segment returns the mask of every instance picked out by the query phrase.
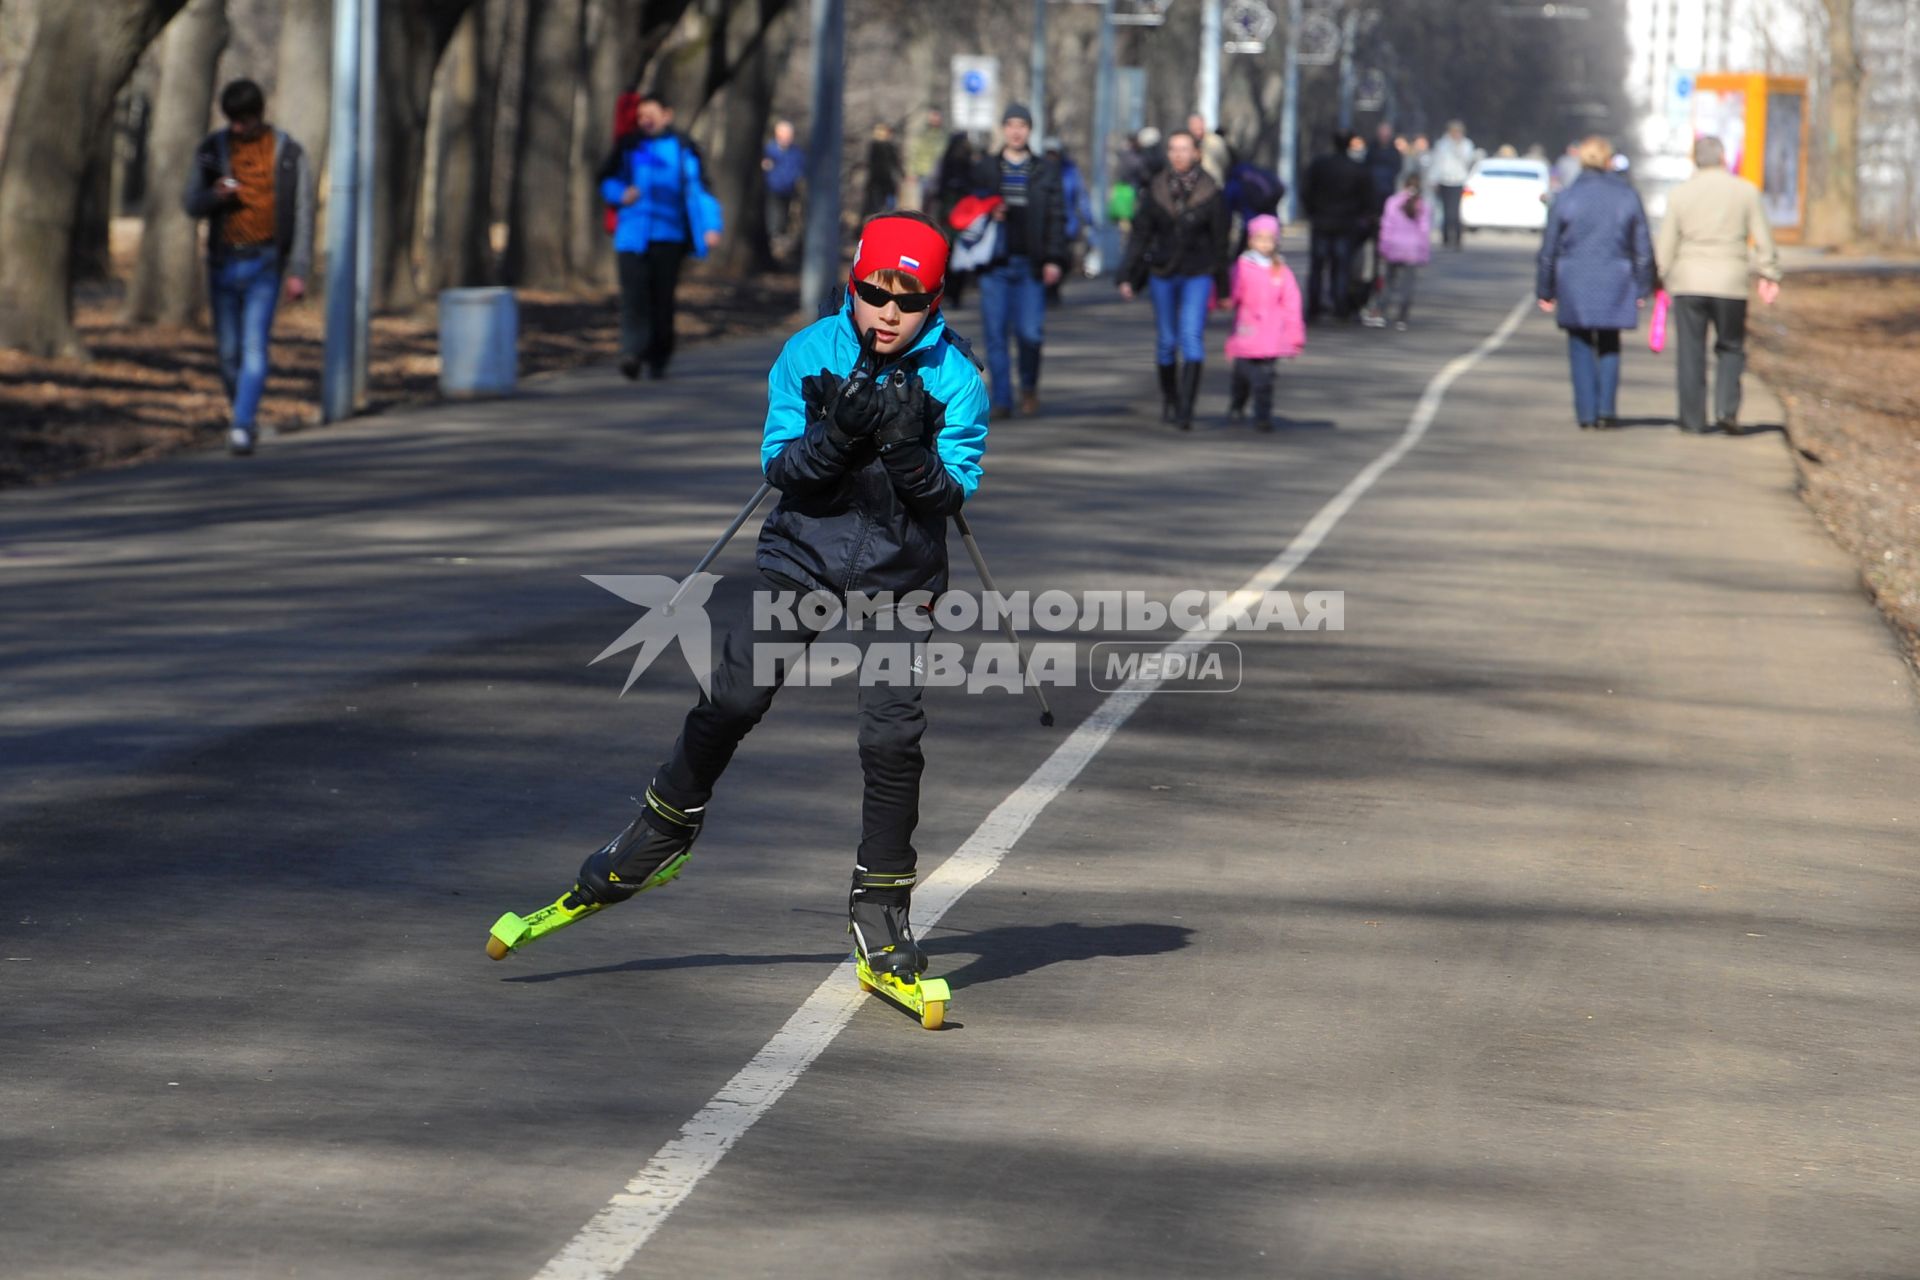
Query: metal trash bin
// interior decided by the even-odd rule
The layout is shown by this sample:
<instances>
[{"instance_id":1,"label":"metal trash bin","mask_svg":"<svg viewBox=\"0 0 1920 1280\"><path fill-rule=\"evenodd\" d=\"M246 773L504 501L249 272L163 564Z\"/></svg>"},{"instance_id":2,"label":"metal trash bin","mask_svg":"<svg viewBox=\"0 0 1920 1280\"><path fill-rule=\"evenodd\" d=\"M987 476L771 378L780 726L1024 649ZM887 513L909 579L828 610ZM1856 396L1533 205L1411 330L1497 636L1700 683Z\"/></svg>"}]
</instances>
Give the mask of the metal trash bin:
<instances>
[{"instance_id":1,"label":"metal trash bin","mask_svg":"<svg viewBox=\"0 0 1920 1280\"><path fill-rule=\"evenodd\" d=\"M517 378L517 305L512 289L501 287L447 289L439 293L440 394L451 399L507 395L515 389Z\"/></svg>"}]
</instances>

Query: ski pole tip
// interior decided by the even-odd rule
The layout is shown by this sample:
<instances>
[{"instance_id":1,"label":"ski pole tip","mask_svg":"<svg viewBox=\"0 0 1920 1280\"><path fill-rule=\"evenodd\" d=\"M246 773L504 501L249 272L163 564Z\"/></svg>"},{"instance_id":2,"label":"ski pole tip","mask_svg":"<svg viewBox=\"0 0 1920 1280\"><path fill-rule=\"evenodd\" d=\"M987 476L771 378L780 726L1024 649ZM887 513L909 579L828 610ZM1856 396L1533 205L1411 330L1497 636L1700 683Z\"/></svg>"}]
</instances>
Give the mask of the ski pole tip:
<instances>
[{"instance_id":1,"label":"ski pole tip","mask_svg":"<svg viewBox=\"0 0 1920 1280\"><path fill-rule=\"evenodd\" d=\"M1041 714L1040 721L1042 727L1053 727L1055 723L1053 713L1046 711Z\"/></svg>"}]
</instances>

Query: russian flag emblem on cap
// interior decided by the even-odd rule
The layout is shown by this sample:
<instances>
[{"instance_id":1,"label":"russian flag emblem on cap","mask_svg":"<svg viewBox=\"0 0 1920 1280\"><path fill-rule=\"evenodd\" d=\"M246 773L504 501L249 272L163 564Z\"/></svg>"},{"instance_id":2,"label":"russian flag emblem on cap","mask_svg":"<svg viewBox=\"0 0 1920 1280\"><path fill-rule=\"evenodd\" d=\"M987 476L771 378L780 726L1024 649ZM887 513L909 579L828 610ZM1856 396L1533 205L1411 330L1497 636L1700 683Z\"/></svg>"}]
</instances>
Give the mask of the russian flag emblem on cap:
<instances>
[{"instance_id":1,"label":"russian flag emblem on cap","mask_svg":"<svg viewBox=\"0 0 1920 1280\"><path fill-rule=\"evenodd\" d=\"M917 272L921 268L921 263L916 259L903 254L899 258L899 267L906 270Z\"/></svg>"}]
</instances>

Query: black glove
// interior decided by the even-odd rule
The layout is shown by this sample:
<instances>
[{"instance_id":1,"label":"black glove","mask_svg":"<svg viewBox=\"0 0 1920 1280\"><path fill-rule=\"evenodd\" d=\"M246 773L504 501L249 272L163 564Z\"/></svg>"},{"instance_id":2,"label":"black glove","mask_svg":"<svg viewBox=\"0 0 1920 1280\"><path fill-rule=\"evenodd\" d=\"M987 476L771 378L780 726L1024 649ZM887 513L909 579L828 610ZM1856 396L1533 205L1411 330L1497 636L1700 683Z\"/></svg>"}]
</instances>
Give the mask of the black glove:
<instances>
[{"instance_id":1,"label":"black glove","mask_svg":"<svg viewBox=\"0 0 1920 1280\"><path fill-rule=\"evenodd\" d=\"M906 445L922 445L926 432L929 404L923 381L908 370L895 370L880 388L886 411L874 435L876 446L883 456Z\"/></svg>"},{"instance_id":2,"label":"black glove","mask_svg":"<svg viewBox=\"0 0 1920 1280\"><path fill-rule=\"evenodd\" d=\"M809 420L820 420L827 417L833 406L843 379L823 369L819 374L803 378L800 384L802 399Z\"/></svg>"},{"instance_id":3,"label":"black glove","mask_svg":"<svg viewBox=\"0 0 1920 1280\"><path fill-rule=\"evenodd\" d=\"M836 443L844 447L871 436L888 414L888 401L881 388L863 372L856 371L841 388L831 411L829 430Z\"/></svg>"}]
</instances>

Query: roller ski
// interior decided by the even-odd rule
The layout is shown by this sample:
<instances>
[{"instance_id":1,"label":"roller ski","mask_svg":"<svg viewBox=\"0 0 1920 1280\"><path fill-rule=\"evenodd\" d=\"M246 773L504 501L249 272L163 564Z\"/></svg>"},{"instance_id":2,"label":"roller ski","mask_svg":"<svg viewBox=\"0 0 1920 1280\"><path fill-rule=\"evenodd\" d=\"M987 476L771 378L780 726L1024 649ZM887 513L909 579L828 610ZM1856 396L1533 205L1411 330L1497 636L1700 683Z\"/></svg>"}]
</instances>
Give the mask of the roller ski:
<instances>
[{"instance_id":1,"label":"roller ski","mask_svg":"<svg viewBox=\"0 0 1920 1280\"><path fill-rule=\"evenodd\" d=\"M486 948L489 958L499 961L528 943L566 927L602 909L673 881L683 870L700 830L702 810L684 812L666 803L649 786L643 811L622 833L585 860L575 885L557 901L525 916L507 912L492 926Z\"/></svg>"},{"instance_id":2,"label":"roller ski","mask_svg":"<svg viewBox=\"0 0 1920 1280\"><path fill-rule=\"evenodd\" d=\"M856 868L849 904L849 931L855 938L856 977L862 990L876 994L916 1016L926 1030L940 1029L951 994L946 980L922 978L928 962L913 937L909 921L909 900L915 874L889 875Z\"/></svg>"}]
</instances>

